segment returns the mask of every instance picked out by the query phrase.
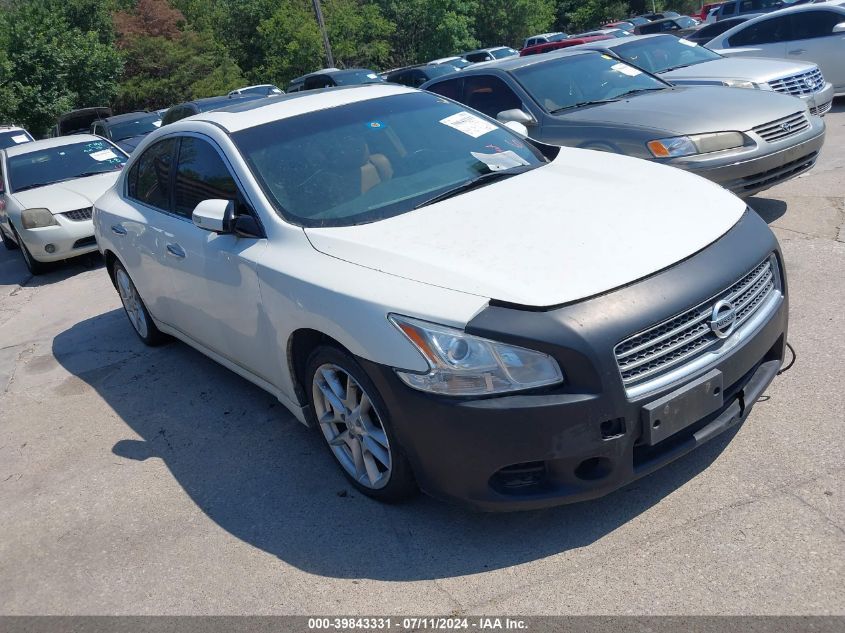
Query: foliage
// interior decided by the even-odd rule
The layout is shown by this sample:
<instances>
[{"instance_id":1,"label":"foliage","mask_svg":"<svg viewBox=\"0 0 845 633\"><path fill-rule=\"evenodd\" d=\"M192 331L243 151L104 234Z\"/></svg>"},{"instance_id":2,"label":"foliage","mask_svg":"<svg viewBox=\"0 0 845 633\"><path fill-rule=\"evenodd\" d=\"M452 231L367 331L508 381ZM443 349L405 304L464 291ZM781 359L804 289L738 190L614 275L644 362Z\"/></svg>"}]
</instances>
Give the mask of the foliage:
<instances>
[{"instance_id":1,"label":"foliage","mask_svg":"<svg viewBox=\"0 0 845 633\"><path fill-rule=\"evenodd\" d=\"M483 0L477 7L475 25L476 36L483 46L504 45L521 46L523 39L527 36L548 31L554 23L555 13L555 4L553 0Z\"/></svg>"}]
</instances>

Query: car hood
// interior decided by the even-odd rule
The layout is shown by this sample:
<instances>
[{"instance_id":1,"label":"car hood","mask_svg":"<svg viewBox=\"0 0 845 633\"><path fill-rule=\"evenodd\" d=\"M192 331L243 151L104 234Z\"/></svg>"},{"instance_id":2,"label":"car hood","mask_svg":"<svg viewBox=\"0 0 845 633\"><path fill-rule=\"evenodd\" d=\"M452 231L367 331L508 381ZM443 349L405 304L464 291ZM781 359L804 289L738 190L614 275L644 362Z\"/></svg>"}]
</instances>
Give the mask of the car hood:
<instances>
[{"instance_id":1,"label":"car hood","mask_svg":"<svg viewBox=\"0 0 845 633\"><path fill-rule=\"evenodd\" d=\"M562 114L558 118L567 122L605 123L661 130L679 135L723 131L746 131L758 125L795 113L806 107L793 97L767 91L705 86L696 86L641 93L628 98L608 103L585 107Z\"/></svg>"},{"instance_id":2,"label":"car hood","mask_svg":"<svg viewBox=\"0 0 845 633\"><path fill-rule=\"evenodd\" d=\"M664 269L699 251L727 232L743 215L745 204L727 191L705 179L677 169L637 159L588 150L564 148L551 164L386 220L350 227L304 229L314 248L327 255L407 279L524 306L545 307L575 301L620 287Z\"/></svg>"},{"instance_id":3,"label":"car hood","mask_svg":"<svg viewBox=\"0 0 845 633\"><path fill-rule=\"evenodd\" d=\"M48 208L54 215L69 211L93 206L94 202L114 184L120 172L116 171L103 174L57 183L13 194L22 209L31 208Z\"/></svg>"},{"instance_id":4,"label":"car hood","mask_svg":"<svg viewBox=\"0 0 845 633\"><path fill-rule=\"evenodd\" d=\"M661 78L671 82L682 81L736 79L744 79L760 83L764 83L803 72L811 70L814 66L805 62L793 62L784 60L757 58L730 58L726 57L681 68L660 73Z\"/></svg>"}]
</instances>

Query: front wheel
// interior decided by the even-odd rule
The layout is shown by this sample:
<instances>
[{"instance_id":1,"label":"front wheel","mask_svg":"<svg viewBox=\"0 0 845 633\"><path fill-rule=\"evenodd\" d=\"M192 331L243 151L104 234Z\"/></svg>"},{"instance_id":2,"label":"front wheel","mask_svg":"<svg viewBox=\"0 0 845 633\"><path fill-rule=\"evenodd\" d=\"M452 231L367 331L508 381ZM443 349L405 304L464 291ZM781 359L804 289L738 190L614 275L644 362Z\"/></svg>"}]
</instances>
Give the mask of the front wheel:
<instances>
[{"instance_id":1,"label":"front wheel","mask_svg":"<svg viewBox=\"0 0 845 633\"><path fill-rule=\"evenodd\" d=\"M169 338L159 330L153 321L135 286L121 262L115 262L113 271L114 279L120 298L128 318L136 333L146 345L153 346L159 345Z\"/></svg>"},{"instance_id":2,"label":"front wheel","mask_svg":"<svg viewBox=\"0 0 845 633\"><path fill-rule=\"evenodd\" d=\"M312 415L336 461L352 484L364 494L384 502L399 502L416 494L417 488L410 465L389 424L386 407L375 386L357 362L347 353L335 347L321 346L312 353L307 364L307 375L310 388Z\"/></svg>"},{"instance_id":3,"label":"front wheel","mask_svg":"<svg viewBox=\"0 0 845 633\"><path fill-rule=\"evenodd\" d=\"M12 227L23 257L25 264L31 275L35 276L43 273L48 269L46 264L35 259L15 229Z\"/></svg>"}]
</instances>

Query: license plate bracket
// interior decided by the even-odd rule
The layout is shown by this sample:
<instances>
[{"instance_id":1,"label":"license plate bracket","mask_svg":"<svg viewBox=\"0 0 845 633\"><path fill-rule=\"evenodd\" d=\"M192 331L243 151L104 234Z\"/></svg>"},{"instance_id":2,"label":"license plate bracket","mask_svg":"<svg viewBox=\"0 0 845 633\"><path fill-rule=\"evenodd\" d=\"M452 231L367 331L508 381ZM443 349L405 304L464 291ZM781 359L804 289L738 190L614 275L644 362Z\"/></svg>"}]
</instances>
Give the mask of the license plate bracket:
<instances>
[{"instance_id":1,"label":"license plate bracket","mask_svg":"<svg viewBox=\"0 0 845 633\"><path fill-rule=\"evenodd\" d=\"M643 406L641 413L643 428L643 439L649 446L660 442L722 407L724 403L723 386L723 374L718 370L713 370L698 379L655 401Z\"/></svg>"}]
</instances>

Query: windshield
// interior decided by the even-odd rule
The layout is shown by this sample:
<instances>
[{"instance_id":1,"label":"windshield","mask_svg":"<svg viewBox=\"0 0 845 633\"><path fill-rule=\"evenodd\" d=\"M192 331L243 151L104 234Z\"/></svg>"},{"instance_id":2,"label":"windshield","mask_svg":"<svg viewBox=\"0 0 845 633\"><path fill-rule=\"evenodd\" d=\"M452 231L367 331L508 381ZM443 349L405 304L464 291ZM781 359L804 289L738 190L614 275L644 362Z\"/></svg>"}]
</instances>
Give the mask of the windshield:
<instances>
[{"instance_id":1,"label":"windshield","mask_svg":"<svg viewBox=\"0 0 845 633\"><path fill-rule=\"evenodd\" d=\"M693 65L714 60L721 59L720 55L693 42L670 35L629 42L614 47L613 52L623 59L652 73L659 73L676 68Z\"/></svg>"},{"instance_id":2,"label":"windshield","mask_svg":"<svg viewBox=\"0 0 845 633\"><path fill-rule=\"evenodd\" d=\"M490 52L494 58L499 59L518 55L518 51L512 48L501 48L490 51Z\"/></svg>"},{"instance_id":3,"label":"windshield","mask_svg":"<svg viewBox=\"0 0 845 633\"><path fill-rule=\"evenodd\" d=\"M114 171L121 169L127 160L123 153L105 140L99 140L69 144L7 157L7 166L12 193L73 179Z\"/></svg>"},{"instance_id":4,"label":"windshield","mask_svg":"<svg viewBox=\"0 0 845 633\"><path fill-rule=\"evenodd\" d=\"M548 112L553 113L586 104L614 100L635 92L667 88L666 84L625 63L604 54L582 54L529 65L516 70L512 73L538 103Z\"/></svg>"},{"instance_id":5,"label":"windshield","mask_svg":"<svg viewBox=\"0 0 845 633\"><path fill-rule=\"evenodd\" d=\"M423 70L424 73L429 80L441 76L452 73L459 69L458 65L454 65L451 63L432 66L426 66Z\"/></svg>"},{"instance_id":6,"label":"windshield","mask_svg":"<svg viewBox=\"0 0 845 633\"><path fill-rule=\"evenodd\" d=\"M119 141L130 138L145 135L160 127L161 123L161 119L157 114L141 115L136 119L118 123L109 127L112 140Z\"/></svg>"},{"instance_id":7,"label":"windshield","mask_svg":"<svg viewBox=\"0 0 845 633\"><path fill-rule=\"evenodd\" d=\"M0 132L0 149L4 149L28 142L33 140L29 134L22 130L16 130L14 131L4 131Z\"/></svg>"},{"instance_id":8,"label":"windshield","mask_svg":"<svg viewBox=\"0 0 845 633\"><path fill-rule=\"evenodd\" d=\"M414 92L364 101L272 122L235 133L232 137L264 191L284 218L298 225L332 227L367 223L406 213L437 196L489 173L517 168L535 168L546 161L536 150L511 131L448 100L427 92Z\"/></svg>"},{"instance_id":9,"label":"windshield","mask_svg":"<svg viewBox=\"0 0 845 633\"><path fill-rule=\"evenodd\" d=\"M332 78L337 85L352 85L370 83L383 81L374 71L367 69L346 71L332 75Z\"/></svg>"}]
</instances>

